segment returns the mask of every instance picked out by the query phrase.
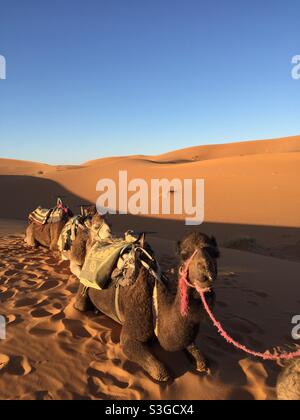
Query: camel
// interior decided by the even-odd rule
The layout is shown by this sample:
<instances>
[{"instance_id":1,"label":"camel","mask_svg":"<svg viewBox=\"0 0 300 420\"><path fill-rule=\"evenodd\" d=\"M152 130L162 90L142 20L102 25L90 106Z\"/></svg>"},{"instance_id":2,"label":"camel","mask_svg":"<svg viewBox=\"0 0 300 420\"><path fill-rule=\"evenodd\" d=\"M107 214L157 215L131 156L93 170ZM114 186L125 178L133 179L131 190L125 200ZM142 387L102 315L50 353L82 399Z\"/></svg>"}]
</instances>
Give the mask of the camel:
<instances>
[{"instance_id":1,"label":"camel","mask_svg":"<svg viewBox=\"0 0 300 420\"><path fill-rule=\"evenodd\" d=\"M122 350L128 359L138 364L156 381L165 382L170 379L170 374L164 364L152 354L149 345L156 336L161 346L166 350L171 352L184 350L190 358L198 372L208 373L207 363L195 343L200 324L206 316L200 299L194 288L188 288L189 310L185 317L180 310L181 292L178 280L172 281L159 273L157 264L149 262L148 269L143 266L137 257L136 279L130 285L118 287L118 296L116 296L116 287L99 290L92 288L87 288L80 284L74 307L78 310L83 312L93 308L108 316L122 325L120 341ZM214 302L213 283L217 277L217 260L219 252L216 240L200 233L196 232L186 236L178 245L181 267L188 263L189 283L193 286L197 285L202 289L208 290L207 299L210 304ZM189 260L194 253L193 260Z\"/></svg>"},{"instance_id":2,"label":"camel","mask_svg":"<svg viewBox=\"0 0 300 420\"><path fill-rule=\"evenodd\" d=\"M52 210L55 212L61 212L61 216L58 221L54 222L48 220L44 223L39 223L31 218L32 212L29 218L29 224L26 230L25 238L25 242L29 246L34 247L43 246L48 248L52 251L55 251L57 248L57 243L60 235L65 225L68 221L73 215L70 209L66 207L64 207L60 199L58 199L56 208Z\"/></svg>"},{"instance_id":3,"label":"camel","mask_svg":"<svg viewBox=\"0 0 300 420\"><path fill-rule=\"evenodd\" d=\"M300 358L297 358L286 363L285 367L281 373L278 378L277 385L277 394L278 400L300 400Z\"/></svg>"}]
</instances>

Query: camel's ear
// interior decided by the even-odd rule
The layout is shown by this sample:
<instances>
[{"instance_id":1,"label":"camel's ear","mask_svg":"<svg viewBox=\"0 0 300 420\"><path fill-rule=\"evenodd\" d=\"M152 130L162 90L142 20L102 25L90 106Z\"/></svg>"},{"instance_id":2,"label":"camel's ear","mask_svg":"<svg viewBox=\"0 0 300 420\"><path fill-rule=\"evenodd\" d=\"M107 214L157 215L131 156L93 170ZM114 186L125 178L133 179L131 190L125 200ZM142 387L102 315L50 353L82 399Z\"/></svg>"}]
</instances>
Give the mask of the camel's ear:
<instances>
[{"instance_id":1,"label":"camel's ear","mask_svg":"<svg viewBox=\"0 0 300 420\"><path fill-rule=\"evenodd\" d=\"M182 242L180 241L178 241L176 245L176 253L181 259L186 260L189 256L188 252L187 251L187 250L182 249Z\"/></svg>"},{"instance_id":2,"label":"camel's ear","mask_svg":"<svg viewBox=\"0 0 300 420\"><path fill-rule=\"evenodd\" d=\"M145 234L144 232L141 236L140 240L140 244L143 249L145 246Z\"/></svg>"}]
</instances>

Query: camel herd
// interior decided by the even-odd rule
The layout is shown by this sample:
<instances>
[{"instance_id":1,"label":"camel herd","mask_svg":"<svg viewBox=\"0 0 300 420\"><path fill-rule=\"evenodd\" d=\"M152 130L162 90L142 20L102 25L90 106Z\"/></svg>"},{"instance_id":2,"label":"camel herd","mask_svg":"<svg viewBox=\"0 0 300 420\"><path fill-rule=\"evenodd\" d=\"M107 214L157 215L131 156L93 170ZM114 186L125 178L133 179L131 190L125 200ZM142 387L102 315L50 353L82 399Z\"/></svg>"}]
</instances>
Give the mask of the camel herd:
<instances>
[{"instance_id":1,"label":"camel herd","mask_svg":"<svg viewBox=\"0 0 300 420\"><path fill-rule=\"evenodd\" d=\"M141 366L154 380L162 382L170 381L170 373L167 368L151 351L151 342L156 339L166 351L185 351L197 371L203 374L210 373L207 362L195 343L200 324L207 317L195 287L187 289L189 305L187 314L183 315L180 309L182 296L179 280L169 278L161 272L153 250L145 241L144 234L136 237L137 249L146 250L145 254L149 256L147 263L143 262L140 253L136 252L134 269L130 274L130 282L118 281L103 289L89 288L80 283L74 305L75 309L83 312L95 309L108 316L122 325L120 341L122 349L127 358ZM94 206L88 206L82 209L80 216L74 217L68 210L59 222L42 224L30 220L25 237L27 245L33 247L43 246L60 253L61 258L70 262L70 270L79 280L82 268L90 251L96 243L109 242L113 236L111 228L105 217L99 214ZM206 299L212 307L216 298L213 289L218 274L217 263L220 254L216 239L199 232L192 232L184 237L177 245L177 255L179 259L179 271L194 254L194 258L189 263L188 271L190 284L206 291ZM288 365L280 376L278 382L278 395L280 399L300 398L300 375L299 362ZM289 393L285 384L289 382L293 373L293 383L298 382Z\"/></svg>"}]
</instances>

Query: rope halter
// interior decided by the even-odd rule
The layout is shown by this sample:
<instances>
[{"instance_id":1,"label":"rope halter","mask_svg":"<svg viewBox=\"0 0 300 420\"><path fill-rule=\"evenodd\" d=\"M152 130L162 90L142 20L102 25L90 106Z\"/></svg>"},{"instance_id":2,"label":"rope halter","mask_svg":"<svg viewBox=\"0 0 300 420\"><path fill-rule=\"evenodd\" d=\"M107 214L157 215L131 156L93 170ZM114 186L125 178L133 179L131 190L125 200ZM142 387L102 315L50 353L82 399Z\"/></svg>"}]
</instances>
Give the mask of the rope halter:
<instances>
[{"instance_id":1,"label":"rope halter","mask_svg":"<svg viewBox=\"0 0 300 420\"><path fill-rule=\"evenodd\" d=\"M179 285L181 297L181 302L180 307L181 315L185 317L188 315L189 305L188 293L187 292L188 287L198 290L198 289L205 293L210 291L210 288L206 288L202 289L200 287L196 286L195 286L189 282L189 268L191 263L195 257L199 252L199 249L196 249L192 255L179 269L179 274L180 276L179 281Z\"/></svg>"},{"instance_id":2,"label":"rope halter","mask_svg":"<svg viewBox=\"0 0 300 420\"><path fill-rule=\"evenodd\" d=\"M180 274L179 285L181 293L181 312L182 316L187 316L188 312L188 299L187 288L190 287L196 289L201 299L203 306L212 322L214 326L218 331L219 334L230 344L237 349L242 351L247 354L265 360L273 361L284 360L289 360L294 359L300 357L300 349L296 351L292 352L273 353L273 354L269 351L265 351L264 353L255 351L250 349L244 345L233 339L224 329L219 321L217 321L208 304L205 297L205 293L209 291L209 289L202 289L197 285L192 285L188 280L189 267L192 261L199 251L200 250L196 250L190 258L186 261L184 265L180 267L179 274Z\"/></svg>"}]
</instances>

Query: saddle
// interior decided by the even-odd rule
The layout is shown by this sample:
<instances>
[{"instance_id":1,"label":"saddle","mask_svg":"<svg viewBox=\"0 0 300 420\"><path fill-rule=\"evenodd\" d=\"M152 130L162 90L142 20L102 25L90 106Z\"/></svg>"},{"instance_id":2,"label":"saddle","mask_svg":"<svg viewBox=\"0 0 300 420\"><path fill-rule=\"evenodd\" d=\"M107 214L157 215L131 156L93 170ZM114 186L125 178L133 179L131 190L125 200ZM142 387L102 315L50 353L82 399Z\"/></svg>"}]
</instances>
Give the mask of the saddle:
<instances>
[{"instance_id":1,"label":"saddle","mask_svg":"<svg viewBox=\"0 0 300 420\"><path fill-rule=\"evenodd\" d=\"M127 235L125 238L115 238L108 241L99 241L94 244L88 254L83 265L80 277L80 281L85 287L100 290L112 287L127 286L131 285L135 281L138 267L140 266L139 262L157 277L156 270L158 265L152 255L150 250L146 250L135 237Z\"/></svg>"},{"instance_id":2,"label":"saddle","mask_svg":"<svg viewBox=\"0 0 300 420\"><path fill-rule=\"evenodd\" d=\"M65 225L60 235L58 242L58 248L60 252L67 251L71 249L73 241L75 240L77 235L78 229L85 229L85 224L86 220L87 219L82 216L75 216L70 219Z\"/></svg>"},{"instance_id":3,"label":"saddle","mask_svg":"<svg viewBox=\"0 0 300 420\"><path fill-rule=\"evenodd\" d=\"M71 214L70 210L66 207L65 207L60 199L59 200L58 198L56 207L49 209L45 209L40 206L32 212L29 215L29 221L32 222L42 225L51 224L60 222L70 216Z\"/></svg>"}]
</instances>

